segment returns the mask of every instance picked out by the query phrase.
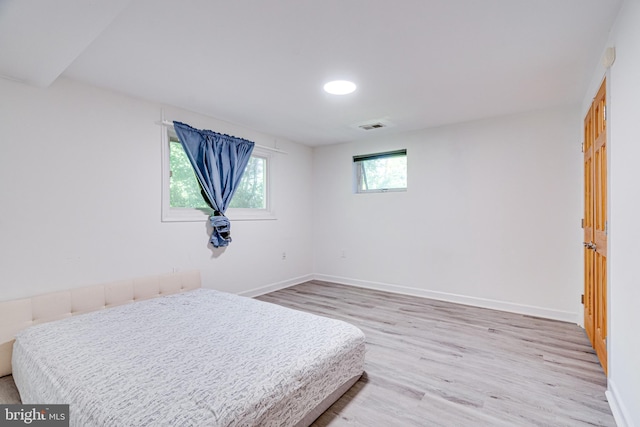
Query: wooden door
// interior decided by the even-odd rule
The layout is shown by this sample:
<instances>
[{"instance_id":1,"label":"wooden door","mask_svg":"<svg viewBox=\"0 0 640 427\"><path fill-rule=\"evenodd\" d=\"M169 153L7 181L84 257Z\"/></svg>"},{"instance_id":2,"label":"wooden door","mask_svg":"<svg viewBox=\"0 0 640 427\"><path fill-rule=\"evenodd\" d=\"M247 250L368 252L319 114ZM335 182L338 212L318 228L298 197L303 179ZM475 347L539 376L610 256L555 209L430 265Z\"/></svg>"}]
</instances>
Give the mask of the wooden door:
<instances>
[{"instance_id":1,"label":"wooden door","mask_svg":"<svg viewBox=\"0 0 640 427\"><path fill-rule=\"evenodd\" d=\"M592 250L591 243L594 239L593 234L593 209L594 205L593 190L593 131L593 120L592 109L590 109L585 118L584 123L584 206L583 226L584 266L584 326L591 343L595 348L594 333L594 290L595 286L594 281L594 251Z\"/></svg>"},{"instance_id":2,"label":"wooden door","mask_svg":"<svg viewBox=\"0 0 640 427\"><path fill-rule=\"evenodd\" d=\"M585 328L605 372L607 372L607 354L606 350L607 328L607 211L607 153L606 120L606 79L601 86L584 121L584 133L585 137L584 148L584 200L585 204L584 221L584 264L585 268L584 313Z\"/></svg>"}]
</instances>

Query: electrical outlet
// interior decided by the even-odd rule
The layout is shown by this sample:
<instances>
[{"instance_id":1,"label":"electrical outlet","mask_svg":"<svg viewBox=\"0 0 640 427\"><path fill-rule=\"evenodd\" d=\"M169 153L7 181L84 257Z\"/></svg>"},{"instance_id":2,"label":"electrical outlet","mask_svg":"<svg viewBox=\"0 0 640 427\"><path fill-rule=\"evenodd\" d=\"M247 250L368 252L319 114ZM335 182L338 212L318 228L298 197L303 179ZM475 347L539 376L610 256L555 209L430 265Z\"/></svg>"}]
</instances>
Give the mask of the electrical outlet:
<instances>
[{"instance_id":1,"label":"electrical outlet","mask_svg":"<svg viewBox=\"0 0 640 427\"><path fill-rule=\"evenodd\" d=\"M345 258L347 257L346 252L346 251L347 250L343 249L342 248L340 256L341 258Z\"/></svg>"},{"instance_id":2,"label":"electrical outlet","mask_svg":"<svg viewBox=\"0 0 640 427\"><path fill-rule=\"evenodd\" d=\"M282 260L286 260L287 256L286 252L283 251L282 254Z\"/></svg>"}]
</instances>

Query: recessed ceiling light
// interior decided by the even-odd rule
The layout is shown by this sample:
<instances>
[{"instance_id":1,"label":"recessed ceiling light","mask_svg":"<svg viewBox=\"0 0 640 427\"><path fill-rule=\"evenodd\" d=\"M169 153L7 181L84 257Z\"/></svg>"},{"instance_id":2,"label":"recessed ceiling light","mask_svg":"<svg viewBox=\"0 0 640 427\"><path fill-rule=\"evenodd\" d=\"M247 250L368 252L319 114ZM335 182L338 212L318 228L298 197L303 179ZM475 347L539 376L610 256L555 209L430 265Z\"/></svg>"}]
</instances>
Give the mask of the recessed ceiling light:
<instances>
[{"instance_id":1,"label":"recessed ceiling light","mask_svg":"<svg viewBox=\"0 0 640 427\"><path fill-rule=\"evenodd\" d=\"M328 93L336 95L343 95L351 93L355 91L356 87L355 83L349 81L341 80L338 80L329 82L324 85L324 90Z\"/></svg>"}]
</instances>

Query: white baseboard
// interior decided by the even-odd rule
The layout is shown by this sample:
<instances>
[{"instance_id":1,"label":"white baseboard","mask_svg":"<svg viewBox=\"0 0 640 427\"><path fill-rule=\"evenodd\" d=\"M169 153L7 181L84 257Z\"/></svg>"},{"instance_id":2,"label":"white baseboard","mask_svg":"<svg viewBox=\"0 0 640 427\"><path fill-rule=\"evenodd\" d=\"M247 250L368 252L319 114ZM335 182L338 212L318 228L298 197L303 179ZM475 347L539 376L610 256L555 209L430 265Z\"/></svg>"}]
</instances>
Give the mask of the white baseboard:
<instances>
[{"instance_id":1,"label":"white baseboard","mask_svg":"<svg viewBox=\"0 0 640 427\"><path fill-rule=\"evenodd\" d=\"M619 398L619 393L618 393L614 383L611 379L608 379L608 388L605 394L613 415L617 426L620 427L626 427L630 426L629 421L630 423L631 418L626 407L623 402Z\"/></svg>"},{"instance_id":2,"label":"white baseboard","mask_svg":"<svg viewBox=\"0 0 640 427\"><path fill-rule=\"evenodd\" d=\"M427 290L409 287L342 277L320 274L314 274L313 279L318 280L396 293L421 297L486 308L563 321L576 324L579 319L579 313L549 309L541 307L519 304L502 301Z\"/></svg>"},{"instance_id":3,"label":"white baseboard","mask_svg":"<svg viewBox=\"0 0 640 427\"><path fill-rule=\"evenodd\" d=\"M246 291L239 293L238 295L250 297L254 297L285 288L309 281L313 279L312 273L307 275L301 276L272 284L256 288Z\"/></svg>"}]
</instances>

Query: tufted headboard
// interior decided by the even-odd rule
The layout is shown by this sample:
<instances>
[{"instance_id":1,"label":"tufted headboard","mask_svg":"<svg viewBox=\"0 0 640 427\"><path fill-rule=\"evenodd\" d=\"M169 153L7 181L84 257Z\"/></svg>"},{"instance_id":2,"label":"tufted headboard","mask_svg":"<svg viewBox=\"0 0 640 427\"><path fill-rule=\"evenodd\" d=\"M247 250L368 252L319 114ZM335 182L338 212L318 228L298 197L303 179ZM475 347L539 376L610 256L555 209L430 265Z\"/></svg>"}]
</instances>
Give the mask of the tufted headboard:
<instances>
[{"instance_id":1,"label":"tufted headboard","mask_svg":"<svg viewBox=\"0 0 640 427\"><path fill-rule=\"evenodd\" d=\"M45 294L23 299L0 302L0 377L11 374L11 363L12 351L15 335L19 331L32 325L56 320L75 315L151 298L195 289L201 287L200 271L186 271L121 281Z\"/></svg>"}]
</instances>

